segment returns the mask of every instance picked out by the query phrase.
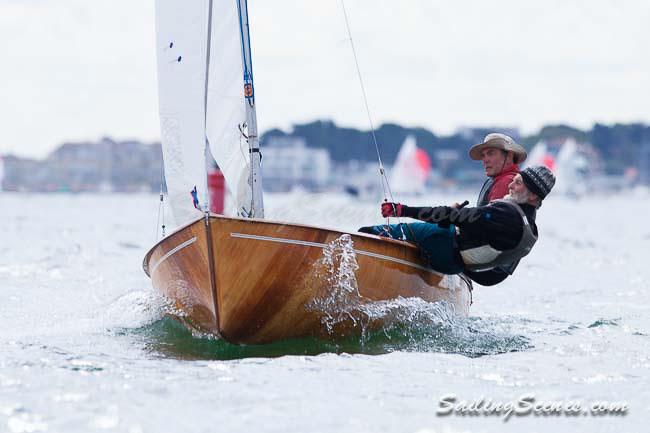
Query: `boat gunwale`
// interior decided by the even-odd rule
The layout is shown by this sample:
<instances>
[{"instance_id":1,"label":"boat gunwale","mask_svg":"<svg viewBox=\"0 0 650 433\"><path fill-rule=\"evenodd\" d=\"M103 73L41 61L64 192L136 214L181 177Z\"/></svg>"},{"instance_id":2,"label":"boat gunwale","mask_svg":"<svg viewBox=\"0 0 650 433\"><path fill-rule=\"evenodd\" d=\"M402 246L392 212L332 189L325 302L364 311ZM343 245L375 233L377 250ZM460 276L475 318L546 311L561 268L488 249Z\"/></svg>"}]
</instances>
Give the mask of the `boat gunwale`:
<instances>
[{"instance_id":1,"label":"boat gunwale","mask_svg":"<svg viewBox=\"0 0 650 433\"><path fill-rule=\"evenodd\" d=\"M415 245L405 241L370 234L361 232L347 232L342 230L316 226L312 225L287 222L263 219L254 218L232 217L214 213L210 213L209 218L225 219L246 222L250 222L270 224L312 229L323 230L330 232L358 236L370 239L374 239L383 242L393 243L399 246L416 250L419 249ZM204 214L191 221L177 228L169 234L155 243L147 252L143 260L143 269L147 276L151 278L149 271L149 260L155 249L165 241L189 227L200 221L205 219Z\"/></svg>"}]
</instances>

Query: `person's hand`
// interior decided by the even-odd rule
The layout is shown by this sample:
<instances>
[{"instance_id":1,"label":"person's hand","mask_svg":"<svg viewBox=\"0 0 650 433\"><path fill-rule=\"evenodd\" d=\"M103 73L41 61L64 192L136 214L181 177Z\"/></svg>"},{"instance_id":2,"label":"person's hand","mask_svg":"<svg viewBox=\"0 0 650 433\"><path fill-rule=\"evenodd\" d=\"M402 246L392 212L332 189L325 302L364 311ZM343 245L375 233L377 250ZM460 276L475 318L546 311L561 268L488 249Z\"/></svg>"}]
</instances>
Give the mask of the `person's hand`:
<instances>
[{"instance_id":1,"label":"person's hand","mask_svg":"<svg viewBox=\"0 0 650 433\"><path fill-rule=\"evenodd\" d=\"M386 202L381 204L381 213L383 217L402 217L402 211L403 205L400 203L396 203Z\"/></svg>"}]
</instances>

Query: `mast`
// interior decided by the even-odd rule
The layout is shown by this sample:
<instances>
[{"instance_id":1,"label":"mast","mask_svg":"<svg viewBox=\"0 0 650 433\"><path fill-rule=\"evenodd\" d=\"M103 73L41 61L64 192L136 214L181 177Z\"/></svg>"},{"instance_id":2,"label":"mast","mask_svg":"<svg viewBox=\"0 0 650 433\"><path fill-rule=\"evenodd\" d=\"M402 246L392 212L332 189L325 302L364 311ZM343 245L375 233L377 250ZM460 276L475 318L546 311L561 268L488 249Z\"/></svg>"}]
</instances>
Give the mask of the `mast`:
<instances>
[{"instance_id":1,"label":"mast","mask_svg":"<svg viewBox=\"0 0 650 433\"><path fill-rule=\"evenodd\" d=\"M212 23L213 1L209 0L208 4L206 53L205 91L204 92L204 131L203 131L205 139L204 144L204 153L206 168L206 184L204 200L204 209L203 209L207 222L209 219L209 215L211 207L210 199L212 198L209 189L207 175L208 177L208 172L207 165L210 160L210 148L207 133L208 100L209 77L210 73L211 42L212 34Z\"/></svg>"},{"instance_id":2,"label":"mast","mask_svg":"<svg viewBox=\"0 0 650 433\"><path fill-rule=\"evenodd\" d=\"M260 169L261 157L257 127L257 123L255 103L255 98L250 41L247 0L237 0L238 4L239 20L241 37L242 57L244 75L243 78L247 125L246 130L246 135L249 147L250 165L250 177L249 179L252 192L252 209L250 217L259 218L264 218L264 211L262 189L262 182Z\"/></svg>"}]
</instances>

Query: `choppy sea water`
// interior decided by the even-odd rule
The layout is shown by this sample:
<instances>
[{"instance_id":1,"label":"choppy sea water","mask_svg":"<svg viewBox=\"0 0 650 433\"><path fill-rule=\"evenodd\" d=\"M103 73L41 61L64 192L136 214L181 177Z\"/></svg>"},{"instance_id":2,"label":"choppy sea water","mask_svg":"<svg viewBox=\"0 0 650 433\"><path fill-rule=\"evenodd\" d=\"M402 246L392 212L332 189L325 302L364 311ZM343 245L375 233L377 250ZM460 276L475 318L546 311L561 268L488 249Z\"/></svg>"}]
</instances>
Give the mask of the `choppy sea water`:
<instances>
[{"instance_id":1,"label":"choppy sea water","mask_svg":"<svg viewBox=\"0 0 650 433\"><path fill-rule=\"evenodd\" d=\"M406 299L379 306L368 314L391 315L388 328L343 341L327 342L308 339L241 348L192 333L164 315L165 305L141 269L142 258L156 238L157 197L150 195L20 195L0 193L0 432L191 432L238 431L393 432L645 431L650 409L650 311L648 300L650 230L648 196L629 195L580 199L550 198L538 213L541 240L513 277L498 287L476 287L470 318L462 319L439 305ZM379 223L377 203L362 203L346 196L293 194L267 196L267 218L353 230L360 224ZM568 415L511 417L506 423L501 415L436 415L440 399L450 393L469 403L481 399L508 404L529 393L542 402L579 401L585 408L596 402L626 402L629 408L625 416ZM413 204L446 203L472 197L462 195L404 200Z\"/></svg>"}]
</instances>

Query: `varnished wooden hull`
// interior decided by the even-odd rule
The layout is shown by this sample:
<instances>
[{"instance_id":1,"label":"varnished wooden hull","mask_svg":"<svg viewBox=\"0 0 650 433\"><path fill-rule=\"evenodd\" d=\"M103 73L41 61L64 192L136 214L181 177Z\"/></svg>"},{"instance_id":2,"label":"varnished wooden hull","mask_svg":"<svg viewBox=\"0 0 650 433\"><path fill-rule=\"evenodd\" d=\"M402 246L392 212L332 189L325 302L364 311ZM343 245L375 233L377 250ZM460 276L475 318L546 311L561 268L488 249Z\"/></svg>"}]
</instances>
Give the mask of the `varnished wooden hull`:
<instances>
[{"instance_id":1,"label":"varnished wooden hull","mask_svg":"<svg viewBox=\"0 0 650 433\"><path fill-rule=\"evenodd\" d=\"M205 217L182 228L155 245L145 257L144 268L157 289L174 301L186 321L196 328L213 333L232 343L254 344L307 336L333 338L361 332L364 309L374 303L402 298L418 297L426 301L445 301L454 307L457 313L467 316L471 299L470 290L466 282L457 276L445 276L428 270L414 246L407 243L363 234L349 234L320 228L259 220L232 218L212 214L207 224ZM366 321L363 326L381 326L381 321Z\"/></svg>"}]
</instances>

